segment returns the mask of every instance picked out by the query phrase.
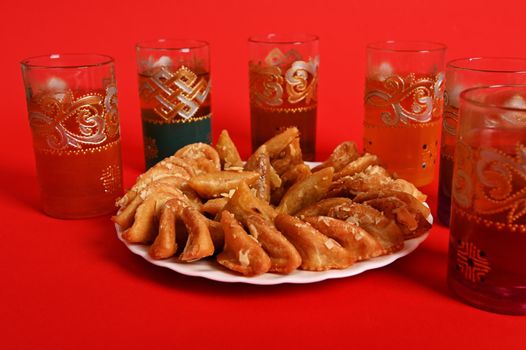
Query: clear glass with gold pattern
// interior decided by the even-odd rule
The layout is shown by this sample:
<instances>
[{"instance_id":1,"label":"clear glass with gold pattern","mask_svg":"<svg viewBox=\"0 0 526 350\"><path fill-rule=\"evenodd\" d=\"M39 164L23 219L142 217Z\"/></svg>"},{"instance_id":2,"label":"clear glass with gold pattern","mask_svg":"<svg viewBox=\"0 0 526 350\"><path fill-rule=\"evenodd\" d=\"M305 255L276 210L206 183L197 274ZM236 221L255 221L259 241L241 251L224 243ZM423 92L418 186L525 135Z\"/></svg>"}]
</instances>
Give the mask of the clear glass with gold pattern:
<instances>
[{"instance_id":1,"label":"clear glass with gold pattern","mask_svg":"<svg viewBox=\"0 0 526 350\"><path fill-rule=\"evenodd\" d=\"M464 301L477 307L494 312L512 314L526 314L526 89L526 85L501 85L472 88L461 93L454 162L448 268L448 283L451 290Z\"/></svg>"},{"instance_id":2,"label":"clear glass with gold pattern","mask_svg":"<svg viewBox=\"0 0 526 350\"><path fill-rule=\"evenodd\" d=\"M458 111L460 99L460 94L463 90L473 87L486 85L503 84L513 85L526 84L526 58L482 57L472 57L452 60L446 64L446 83L440 153L440 163L437 217L444 224L449 226L450 214L452 179L454 152L456 140L456 130L458 122Z\"/></svg>"},{"instance_id":3,"label":"clear glass with gold pattern","mask_svg":"<svg viewBox=\"0 0 526 350\"><path fill-rule=\"evenodd\" d=\"M109 56L90 54L52 55L27 58L21 64L26 91L29 120L32 132L36 166L41 192L43 211L50 216L61 218L86 218L114 212L116 198L122 194L122 177L119 117L117 107L117 92L113 59Z\"/></svg>"},{"instance_id":4,"label":"clear glass with gold pattern","mask_svg":"<svg viewBox=\"0 0 526 350\"><path fill-rule=\"evenodd\" d=\"M188 144L198 142L211 143L211 138L210 67L209 46L207 42L188 39L161 39L157 40L141 42L136 45L136 54L139 79L139 92L141 109L145 162L148 169L164 158L172 155L179 149Z\"/></svg>"},{"instance_id":5,"label":"clear glass with gold pattern","mask_svg":"<svg viewBox=\"0 0 526 350\"><path fill-rule=\"evenodd\" d=\"M365 87L364 150L379 156L389 170L398 176L414 183L418 187L430 184L433 180L435 166L438 156L438 149L444 92L444 58L446 47L439 43L404 41L373 42L367 46L367 69Z\"/></svg>"},{"instance_id":6,"label":"clear glass with gold pattern","mask_svg":"<svg viewBox=\"0 0 526 350\"><path fill-rule=\"evenodd\" d=\"M267 140L287 127L295 126L299 129L301 136L301 148L305 160L314 160L316 139L317 93L319 60L319 40L317 36L305 34L266 34L250 37L249 42L249 57L250 102L251 120L252 146L254 150Z\"/></svg>"}]
</instances>

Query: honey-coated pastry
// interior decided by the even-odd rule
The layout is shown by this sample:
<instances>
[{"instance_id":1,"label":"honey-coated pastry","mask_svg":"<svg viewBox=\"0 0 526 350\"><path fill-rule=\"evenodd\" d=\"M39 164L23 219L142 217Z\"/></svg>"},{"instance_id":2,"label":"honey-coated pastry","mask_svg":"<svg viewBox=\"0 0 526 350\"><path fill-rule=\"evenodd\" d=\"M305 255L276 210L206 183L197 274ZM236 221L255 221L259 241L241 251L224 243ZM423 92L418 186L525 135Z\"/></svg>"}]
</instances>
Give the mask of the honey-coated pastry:
<instances>
[{"instance_id":1,"label":"honey-coated pastry","mask_svg":"<svg viewBox=\"0 0 526 350\"><path fill-rule=\"evenodd\" d=\"M362 172L354 175L341 178L333 182L326 197L351 196L349 197L354 197L360 193L365 192L378 191L380 190L385 191L390 190L406 192L412 195L421 201L425 201L426 197L423 193L418 190L414 185L407 181L402 179L395 179L379 174L366 174Z\"/></svg>"},{"instance_id":2,"label":"honey-coated pastry","mask_svg":"<svg viewBox=\"0 0 526 350\"><path fill-rule=\"evenodd\" d=\"M204 213L210 214L213 216L215 216L222 211L229 199L228 197L222 197L220 198L216 198L210 199L201 206L201 211Z\"/></svg>"},{"instance_id":3,"label":"honey-coated pastry","mask_svg":"<svg viewBox=\"0 0 526 350\"><path fill-rule=\"evenodd\" d=\"M256 238L270 258L271 264L269 271L278 273L287 274L298 268L302 262L301 257L295 247L276 229L274 225L259 214L249 215L247 219L247 224L249 231L254 238Z\"/></svg>"},{"instance_id":4,"label":"honey-coated pastry","mask_svg":"<svg viewBox=\"0 0 526 350\"><path fill-rule=\"evenodd\" d=\"M365 153L364 155L356 159L349 163L343 168L339 171L335 173L334 178L339 179L346 176L350 176L364 171L370 166L379 164L378 156Z\"/></svg>"},{"instance_id":5,"label":"honey-coated pastry","mask_svg":"<svg viewBox=\"0 0 526 350\"><path fill-rule=\"evenodd\" d=\"M234 190L243 182L249 185L249 186L255 184L258 180L260 176L257 172L251 171L218 171L220 172L206 173L192 177L188 182L189 186L199 194L203 198L212 198L219 197L223 194L228 193L232 190Z\"/></svg>"},{"instance_id":6,"label":"honey-coated pastry","mask_svg":"<svg viewBox=\"0 0 526 350\"><path fill-rule=\"evenodd\" d=\"M284 194L285 194L291 186L297 182L302 181L311 175L311 171L309 166L303 163L299 164L293 165L281 176L281 182L279 186L271 193L271 203L278 206Z\"/></svg>"},{"instance_id":7,"label":"honey-coated pastry","mask_svg":"<svg viewBox=\"0 0 526 350\"><path fill-rule=\"evenodd\" d=\"M273 137L267 141L259 147L265 146L266 150L271 160L277 158L282 151L296 138L299 137L299 130L295 127L290 127ZM252 158L257 156L259 148L248 158L247 163L251 163L253 161Z\"/></svg>"},{"instance_id":8,"label":"honey-coated pastry","mask_svg":"<svg viewBox=\"0 0 526 350\"><path fill-rule=\"evenodd\" d=\"M299 164L303 164L302 152L301 149L299 136L292 140L292 141L285 149L281 151L277 158L272 160L272 165L280 176L282 175L293 166Z\"/></svg>"},{"instance_id":9,"label":"honey-coated pastry","mask_svg":"<svg viewBox=\"0 0 526 350\"><path fill-rule=\"evenodd\" d=\"M295 247L302 258L301 269L312 271L323 271L331 269L342 269L351 265L354 261L351 255L335 240L324 235L309 224L295 217L285 214L280 214L276 216L274 223L276 227Z\"/></svg>"},{"instance_id":10,"label":"honey-coated pastry","mask_svg":"<svg viewBox=\"0 0 526 350\"><path fill-rule=\"evenodd\" d=\"M343 169L346 165L355 160L359 157L359 153L355 143L351 141L347 141L338 145L333 151L328 159L319 165L313 168L313 172L316 172L320 170L329 167L333 167L336 173Z\"/></svg>"},{"instance_id":11,"label":"honey-coated pastry","mask_svg":"<svg viewBox=\"0 0 526 350\"><path fill-rule=\"evenodd\" d=\"M247 276L253 276L268 272L289 274L298 268L311 271L346 268L356 262L394 252L403 248L405 239L416 237L428 231L431 225L426 221L430 210L422 202L427 198L414 185L402 179L393 178L374 154L359 155L355 143L347 142L338 145L327 160L312 170L303 162L298 129L292 126L267 141L252 154L244 165L235 145L226 131L221 133L215 148L203 143L190 144L160 162L138 177L136 183L117 203L120 211L111 219L120 226L123 239L130 243L151 244L147 253L154 259L166 259L174 257L175 261L188 263L217 254L215 259L227 268Z\"/></svg>"},{"instance_id":12,"label":"honey-coated pastry","mask_svg":"<svg viewBox=\"0 0 526 350\"><path fill-rule=\"evenodd\" d=\"M130 227L124 226L120 227L125 230L122 235L125 240L131 243L145 243L153 241L156 235L156 230L155 219L163 206L167 201L173 198L183 198L184 194L178 189L164 186L160 184L153 183L144 190L136 197L139 203L136 207L135 203L131 203L136 209L133 214L133 222ZM114 222L119 224L125 220L119 220L119 215L113 217ZM130 222L126 222L128 225Z\"/></svg>"},{"instance_id":13,"label":"honey-coated pastry","mask_svg":"<svg viewBox=\"0 0 526 350\"><path fill-rule=\"evenodd\" d=\"M253 276L265 273L271 268L271 260L263 249L253 237L248 235L247 233L231 213L227 211L223 211L221 215L221 225L223 229L225 242L223 251L217 257L217 262L231 270L236 271L246 276Z\"/></svg>"},{"instance_id":14,"label":"honey-coated pastry","mask_svg":"<svg viewBox=\"0 0 526 350\"><path fill-rule=\"evenodd\" d=\"M427 220L429 213L429 209L424 204L408 193L397 191L380 191L360 194L355 198L355 202L360 202L368 205L380 211L389 218L395 220L404 234L405 239L417 237L429 231L431 225Z\"/></svg>"},{"instance_id":15,"label":"honey-coated pastry","mask_svg":"<svg viewBox=\"0 0 526 350\"><path fill-rule=\"evenodd\" d=\"M258 178L254 184L246 183L253 186L256 190L256 195L258 198L268 202L270 201L271 192L272 188L272 166L270 162L270 158L266 150L266 146L264 145L259 148L257 155L255 157L251 157L251 161L245 165L245 170L253 171L259 174Z\"/></svg>"},{"instance_id":16,"label":"honey-coated pastry","mask_svg":"<svg viewBox=\"0 0 526 350\"><path fill-rule=\"evenodd\" d=\"M323 216L314 216L312 217L306 217L305 221L309 223L315 228L327 236L334 239L343 246L355 261L361 261L382 255L387 252L379 241L379 240L359 226L346 221L339 220L331 217Z\"/></svg>"},{"instance_id":17,"label":"honey-coated pastry","mask_svg":"<svg viewBox=\"0 0 526 350\"><path fill-rule=\"evenodd\" d=\"M181 261L189 262L201 259L202 258L210 256L214 253L214 246L208 226L207 219L193 207L190 206L183 208L181 218L187 228L188 234L187 242L183 251L179 257Z\"/></svg>"},{"instance_id":18,"label":"honey-coated pastry","mask_svg":"<svg viewBox=\"0 0 526 350\"><path fill-rule=\"evenodd\" d=\"M174 198L167 201L162 207L159 222L159 227L158 234L154 242L149 249L149 255L155 259L164 259L172 257L177 252L176 229L176 220L181 215L183 208L187 206L188 204L178 198Z\"/></svg>"},{"instance_id":19,"label":"honey-coated pastry","mask_svg":"<svg viewBox=\"0 0 526 350\"><path fill-rule=\"evenodd\" d=\"M175 157L183 159L193 167L196 175L210 172L221 171L221 164L218 152L210 145L202 143L194 143L183 147L175 153Z\"/></svg>"},{"instance_id":20,"label":"honey-coated pastry","mask_svg":"<svg viewBox=\"0 0 526 350\"><path fill-rule=\"evenodd\" d=\"M243 163L239 154L237 148L228 134L227 130L223 130L220 134L217 142L215 146L219 156L221 164L223 170L239 170L243 168Z\"/></svg>"},{"instance_id":21,"label":"honey-coated pastry","mask_svg":"<svg viewBox=\"0 0 526 350\"><path fill-rule=\"evenodd\" d=\"M396 223L392 220L386 217L379 211L367 205L356 203L338 205L330 209L327 215L328 216L349 222L362 228L366 231L374 236L382 245L386 253L391 253L402 249L404 244L404 235Z\"/></svg>"},{"instance_id":22,"label":"honey-coated pastry","mask_svg":"<svg viewBox=\"0 0 526 350\"><path fill-rule=\"evenodd\" d=\"M354 199L355 203L356 202L364 203L366 201L379 198L390 197L395 197L406 203L411 210L419 213L425 218L429 217L431 213L430 209L421 201L412 195L406 192L394 190L384 189L382 190L366 192L359 193Z\"/></svg>"},{"instance_id":23,"label":"honey-coated pastry","mask_svg":"<svg viewBox=\"0 0 526 350\"><path fill-rule=\"evenodd\" d=\"M353 202L350 198L336 197L332 198L328 198L321 200L306 207L299 211L294 215L301 219L312 216L326 216L330 209L336 206L343 204L349 204Z\"/></svg>"},{"instance_id":24,"label":"honey-coated pastry","mask_svg":"<svg viewBox=\"0 0 526 350\"><path fill-rule=\"evenodd\" d=\"M253 214L261 214L266 220L273 221L278 212L268 203L256 197L246 184L242 183L238 188L224 207L225 210L235 215L236 219L240 221L244 225L246 225L246 218Z\"/></svg>"},{"instance_id":25,"label":"honey-coated pastry","mask_svg":"<svg viewBox=\"0 0 526 350\"><path fill-rule=\"evenodd\" d=\"M318 201L325 196L331 184L334 170L331 166L314 173L305 179L296 183L290 187L283 197L277 209L277 211L281 213L294 214L303 208L312 204Z\"/></svg>"}]
</instances>

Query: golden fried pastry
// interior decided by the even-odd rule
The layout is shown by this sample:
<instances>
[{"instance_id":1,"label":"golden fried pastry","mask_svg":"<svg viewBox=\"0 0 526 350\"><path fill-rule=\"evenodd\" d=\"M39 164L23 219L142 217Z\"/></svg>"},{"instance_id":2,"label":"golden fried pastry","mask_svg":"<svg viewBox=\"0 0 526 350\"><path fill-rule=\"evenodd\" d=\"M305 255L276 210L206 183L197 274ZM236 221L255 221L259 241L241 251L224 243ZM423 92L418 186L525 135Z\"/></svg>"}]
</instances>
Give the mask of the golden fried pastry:
<instances>
[{"instance_id":1,"label":"golden fried pastry","mask_svg":"<svg viewBox=\"0 0 526 350\"><path fill-rule=\"evenodd\" d=\"M281 177L281 182L279 186L272 192L271 197L271 203L278 206L283 196L293 184L294 184L305 179L311 175L311 171L309 166L303 163L291 166Z\"/></svg>"},{"instance_id":2,"label":"golden fried pastry","mask_svg":"<svg viewBox=\"0 0 526 350\"><path fill-rule=\"evenodd\" d=\"M259 147L243 165L235 145L226 131L221 132L216 148L200 143L188 145L155 165L139 177L134 185L117 203L119 211L112 219L121 227L123 239L131 243L151 244L148 254L155 259L166 259L172 257L181 262L190 262L217 254L217 261L227 268L247 276L254 276L268 271L287 274L298 268L313 271L346 268L355 262L393 252L402 248L406 239L418 236L429 230L430 224L426 221L430 211L422 202L426 197L414 186L405 180L392 178L388 171L380 166L377 156L366 154L360 156L353 142L342 143L333 151L329 159L312 170L303 162L298 128L288 128Z\"/></svg>"},{"instance_id":3,"label":"golden fried pastry","mask_svg":"<svg viewBox=\"0 0 526 350\"><path fill-rule=\"evenodd\" d=\"M253 171L259 173L259 178L257 179L255 184L248 184L255 186L251 186L256 189L256 195L258 198L269 202L271 193L272 185L272 167L268 153L264 145L259 148L257 153L255 157L251 157L251 160L245 166L245 170Z\"/></svg>"},{"instance_id":4,"label":"golden fried pastry","mask_svg":"<svg viewBox=\"0 0 526 350\"><path fill-rule=\"evenodd\" d=\"M227 211L223 211L221 215L221 225L223 229L225 242L223 251L217 257L217 262L229 269L238 272L246 276L255 276L267 272L271 266L271 260L264 250L252 236L249 236L243 228L231 213Z\"/></svg>"},{"instance_id":5,"label":"golden fried pastry","mask_svg":"<svg viewBox=\"0 0 526 350\"><path fill-rule=\"evenodd\" d=\"M302 258L301 269L312 271L322 271L332 269L340 269L348 267L353 263L353 259L347 251L335 240L326 236L307 223L295 217L285 214L278 214L274 222L276 227L295 247Z\"/></svg>"},{"instance_id":6,"label":"golden fried pastry","mask_svg":"<svg viewBox=\"0 0 526 350\"><path fill-rule=\"evenodd\" d=\"M161 161L144 173L138 177L134 186L121 198L115 204L122 209L127 206L130 202L134 200L138 193L144 190L149 185L154 182L159 181L167 177L177 177L186 180L195 175L195 173L189 164L179 158L172 156Z\"/></svg>"},{"instance_id":7,"label":"golden fried pastry","mask_svg":"<svg viewBox=\"0 0 526 350\"><path fill-rule=\"evenodd\" d=\"M131 226L134 222L137 209L141 206L144 201L152 192L163 191L165 188L178 198L184 195L194 207L200 207L200 200L197 195L192 189L188 187L187 181L177 176L166 176L158 179L153 182L147 182L139 187L134 187L125 195L126 200L120 199L117 203L122 209L111 219L122 228L125 229ZM135 192L140 188L142 189L139 192Z\"/></svg>"},{"instance_id":8,"label":"golden fried pastry","mask_svg":"<svg viewBox=\"0 0 526 350\"><path fill-rule=\"evenodd\" d=\"M279 175L283 175L287 171L293 166L299 164L303 164L302 152L301 150L299 137L294 138L283 151L282 150L276 158L272 160L272 165L276 171Z\"/></svg>"},{"instance_id":9,"label":"golden fried pastry","mask_svg":"<svg viewBox=\"0 0 526 350\"><path fill-rule=\"evenodd\" d=\"M394 219L398 224L404 234L405 239L417 237L429 231L431 225L427 220L429 213L429 208L410 194L404 192L387 190L375 192L363 193L356 196L354 200L368 205L379 210L390 219Z\"/></svg>"},{"instance_id":10,"label":"golden fried pastry","mask_svg":"<svg viewBox=\"0 0 526 350\"><path fill-rule=\"evenodd\" d=\"M183 251L179 257L181 261L189 262L201 259L205 257L210 256L214 253L214 245L208 228L207 219L201 213L191 206L183 207L181 218L187 228L188 234L187 242Z\"/></svg>"},{"instance_id":11,"label":"golden fried pastry","mask_svg":"<svg viewBox=\"0 0 526 350\"><path fill-rule=\"evenodd\" d=\"M305 179L296 183L286 192L277 208L278 212L282 213L295 214L301 209L318 201L325 196L331 184L334 171L332 167L329 167L314 173Z\"/></svg>"},{"instance_id":12,"label":"golden fried pastry","mask_svg":"<svg viewBox=\"0 0 526 350\"><path fill-rule=\"evenodd\" d=\"M387 177L391 177L391 175L386 169L379 165L369 165L363 172L364 174L369 175L381 175Z\"/></svg>"},{"instance_id":13,"label":"golden fried pastry","mask_svg":"<svg viewBox=\"0 0 526 350\"><path fill-rule=\"evenodd\" d=\"M355 160L359 157L359 153L355 143L351 141L347 141L340 144L335 148L329 158L325 161L319 165L313 168L313 172L316 172L320 170L325 168L330 167L334 168L335 172L338 172L351 162Z\"/></svg>"},{"instance_id":14,"label":"golden fried pastry","mask_svg":"<svg viewBox=\"0 0 526 350\"><path fill-rule=\"evenodd\" d=\"M223 170L239 170L243 168L243 163L240 156L238 151L235 145L228 134L227 130L223 130L220 134L217 142L215 148L219 156L221 164Z\"/></svg>"},{"instance_id":15,"label":"golden fried pastry","mask_svg":"<svg viewBox=\"0 0 526 350\"><path fill-rule=\"evenodd\" d=\"M246 225L246 218L253 214L262 214L268 221L273 221L277 213L275 209L266 202L256 197L246 184L242 183L238 188L224 207L225 210L235 215L236 219Z\"/></svg>"},{"instance_id":16,"label":"golden fried pastry","mask_svg":"<svg viewBox=\"0 0 526 350\"><path fill-rule=\"evenodd\" d=\"M220 223L220 222L208 219L206 221L214 246L215 250L215 252L218 252L222 250L224 246L224 232Z\"/></svg>"},{"instance_id":17,"label":"golden fried pastry","mask_svg":"<svg viewBox=\"0 0 526 350\"><path fill-rule=\"evenodd\" d=\"M354 160L349 163L339 171L335 173L334 178L337 179L347 176L350 176L364 171L370 166L379 164L378 156L367 153L366 152L364 155Z\"/></svg>"},{"instance_id":18,"label":"golden fried pastry","mask_svg":"<svg viewBox=\"0 0 526 350\"><path fill-rule=\"evenodd\" d=\"M221 212L228 201L230 199L227 197L223 197L219 198L216 198L210 199L201 206L201 211L204 213L210 214L214 216Z\"/></svg>"},{"instance_id":19,"label":"golden fried pastry","mask_svg":"<svg viewBox=\"0 0 526 350\"><path fill-rule=\"evenodd\" d=\"M278 273L287 274L298 268L301 264L301 257L295 247L276 229L274 225L259 214L249 215L246 221L249 231L254 238L256 238L270 258L271 264L269 271Z\"/></svg>"},{"instance_id":20,"label":"golden fried pastry","mask_svg":"<svg viewBox=\"0 0 526 350\"><path fill-rule=\"evenodd\" d=\"M175 153L175 157L183 160L192 165L196 175L211 172L221 171L221 164L218 152L210 145L202 143L194 143L183 147Z\"/></svg>"},{"instance_id":21,"label":"golden fried pastry","mask_svg":"<svg viewBox=\"0 0 526 350\"><path fill-rule=\"evenodd\" d=\"M425 201L426 196L421 192L412 184L405 180L401 179L393 179L378 173L374 174L366 174L362 172L354 175L341 178L333 182L326 197L349 196L354 197L360 193L364 192L394 190L409 193L421 201Z\"/></svg>"},{"instance_id":22,"label":"golden fried pastry","mask_svg":"<svg viewBox=\"0 0 526 350\"><path fill-rule=\"evenodd\" d=\"M367 205L358 203L351 203L338 205L330 209L326 216L328 216L349 222L360 227L377 238L387 253L395 252L403 248L404 242L404 237L402 232L396 223L382 214L381 212Z\"/></svg>"},{"instance_id":23,"label":"golden fried pastry","mask_svg":"<svg viewBox=\"0 0 526 350\"><path fill-rule=\"evenodd\" d=\"M362 228L352 223L325 216L305 217L305 221L309 223L315 228L327 236L334 239L343 246L355 261L360 261L379 256L384 254L387 252L377 239Z\"/></svg>"},{"instance_id":24,"label":"golden fried pastry","mask_svg":"<svg viewBox=\"0 0 526 350\"><path fill-rule=\"evenodd\" d=\"M258 180L260 176L257 172L249 171L219 171L221 172L206 173L192 177L188 182L189 186L199 194L203 198L212 198L219 197L223 194L227 194L232 190L234 190L243 182L250 186L255 184Z\"/></svg>"},{"instance_id":25,"label":"golden fried pastry","mask_svg":"<svg viewBox=\"0 0 526 350\"><path fill-rule=\"evenodd\" d=\"M149 249L149 255L155 259L164 259L172 257L177 252L176 231L176 220L178 216L180 216L183 207L187 205L179 199L171 199L166 202L161 210L161 213L159 221L159 230L154 242Z\"/></svg>"},{"instance_id":26,"label":"golden fried pastry","mask_svg":"<svg viewBox=\"0 0 526 350\"><path fill-rule=\"evenodd\" d=\"M133 205L133 222L130 227L124 226L120 226L124 231L122 237L127 241L131 243L145 243L153 240L156 234L155 219L163 206L167 201L173 198L184 198L184 194L178 189L164 186L156 183L152 183L135 198L129 206ZM122 220L121 213L113 217L114 222L130 224L130 221L126 219ZM131 216L130 212L124 210L126 217ZM135 202L136 198L139 203Z\"/></svg>"},{"instance_id":27,"label":"golden fried pastry","mask_svg":"<svg viewBox=\"0 0 526 350\"><path fill-rule=\"evenodd\" d=\"M334 198L329 198L321 200L306 207L302 209L294 215L301 219L312 216L326 216L330 209L338 205L345 204L349 204L353 202L350 198L337 197L332 197Z\"/></svg>"},{"instance_id":28,"label":"golden fried pastry","mask_svg":"<svg viewBox=\"0 0 526 350\"><path fill-rule=\"evenodd\" d=\"M265 146L266 150L268 153L271 160L278 157L281 152L296 138L299 137L299 130L295 127L290 127L273 137L267 141L260 147ZM252 162L252 157L256 157L258 152L259 148L248 158L247 163Z\"/></svg>"}]
</instances>

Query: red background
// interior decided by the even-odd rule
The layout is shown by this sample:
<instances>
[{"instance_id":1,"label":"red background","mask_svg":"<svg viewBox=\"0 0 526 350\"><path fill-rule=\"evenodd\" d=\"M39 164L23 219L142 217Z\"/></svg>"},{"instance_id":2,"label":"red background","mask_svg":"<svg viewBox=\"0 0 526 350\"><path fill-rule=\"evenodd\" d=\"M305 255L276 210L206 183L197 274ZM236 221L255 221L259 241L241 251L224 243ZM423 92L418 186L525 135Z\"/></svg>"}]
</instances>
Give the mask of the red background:
<instances>
[{"instance_id":1,"label":"red background","mask_svg":"<svg viewBox=\"0 0 526 350\"><path fill-rule=\"evenodd\" d=\"M388 39L436 40L448 44L448 59L473 55L526 56L523 39L526 1L496 1L486 5L483 1L295 1L147 1L126 2L61 0L57 1L2 1L0 11L3 126L0 169L2 226L0 230L0 348L126 348L165 347L273 348L370 347L433 347L523 348L526 318L495 315L466 306L450 296L446 286L447 229L435 224L429 239L416 252L388 267L355 277L306 285L286 285L267 287L220 283L188 277L154 266L131 254L116 238L108 217L75 221L56 220L41 214L19 61L27 56L59 52L99 52L111 55L116 59L124 159L125 185L129 186L144 167L134 57L134 42L159 37L189 37L211 42L213 91L212 98L214 136L227 127L246 157L249 152L249 118L246 38L253 33L306 31L321 37L321 60L319 94L318 157L323 159L337 143L350 138L361 142L362 98L366 42ZM433 210L436 202L436 184L428 189Z\"/></svg>"}]
</instances>

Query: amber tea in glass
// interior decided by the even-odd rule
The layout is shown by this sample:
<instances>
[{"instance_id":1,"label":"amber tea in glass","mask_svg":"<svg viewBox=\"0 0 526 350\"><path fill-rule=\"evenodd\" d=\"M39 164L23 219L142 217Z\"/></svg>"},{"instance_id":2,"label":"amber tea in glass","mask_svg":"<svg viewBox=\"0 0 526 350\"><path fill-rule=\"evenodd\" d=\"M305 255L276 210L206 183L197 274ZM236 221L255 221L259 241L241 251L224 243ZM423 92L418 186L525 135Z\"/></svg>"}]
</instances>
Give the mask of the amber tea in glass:
<instances>
[{"instance_id":1,"label":"amber tea in glass","mask_svg":"<svg viewBox=\"0 0 526 350\"><path fill-rule=\"evenodd\" d=\"M144 153L147 169L164 158L172 155L180 148L191 143L202 142L211 143L211 124L209 46L205 41L160 39L137 44L136 48L143 133Z\"/></svg>"},{"instance_id":2,"label":"amber tea in glass","mask_svg":"<svg viewBox=\"0 0 526 350\"><path fill-rule=\"evenodd\" d=\"M420 187L432 183L435 166L438 154L438 146L443 105L444 85L444 56L446 48L443 44L423 42L387 41L368 44L367 49L367 70L365 86L364 151L378 155L388 170Z\"/></svg>"},{"instance_id":3,"label":"amber tea in glass","mask_svg":"<svg viewBox=\"0 0 526 350\"><path fill-rule=\"evenodd\" d=\"M249 38L250 59L249 64L250 99L252 146L254 150L267 140L287 127L296 126L300 132L300 144L304 160L314 160L315 154L316 131L317 90L319 59L318 46L319 41L316 36L303 34L292 35L274 34L267 34Z\"/></svg>"},{"instance_id":4,"label":"amber tea in glass","mask_svg":"<svg viewBox=\"0 0 526 350\"><path fill-rule=\"evenodd\" d=\"M448 283L451 290L464 301L477 307L499 313L526 315L526 89L526 85L499 85L495 86L471 88L461 93L460 98L459 120L454 159L448 271Z\"/></svg>"},{"instance_id":5,"label":"amber tea in glass","mask_svg":"<svg viewBox=\"0 0 526 350\"><path fill-rule=\"evenodd\" d=\"M43 211L50 216L61 218L85 218L109 213L115 211L115 199L122 194L121 150L116 85L113 58L104 55L86 54L71 55L53 54L53 55L28 58L21 62L22 72L26 90L29 120L32 132L37 173L40 184Z\"/></svg>"},{"instance_id":6,"label":"amber tea in glass","mask_svg":"<svg viewBox=\"0 0 526 350\"><path fill-rule=\"evenodd\" d=\"M444 225L449 225L450 218L451 196L454 152L456 141L456 130L458 122L458 111L461 92L466 89L477 86L499 84L526 84L526 58L484 57L473 57L452 60L446 64L446 82L441 140L437 217Z\"/></svg>"}]
</instances>

